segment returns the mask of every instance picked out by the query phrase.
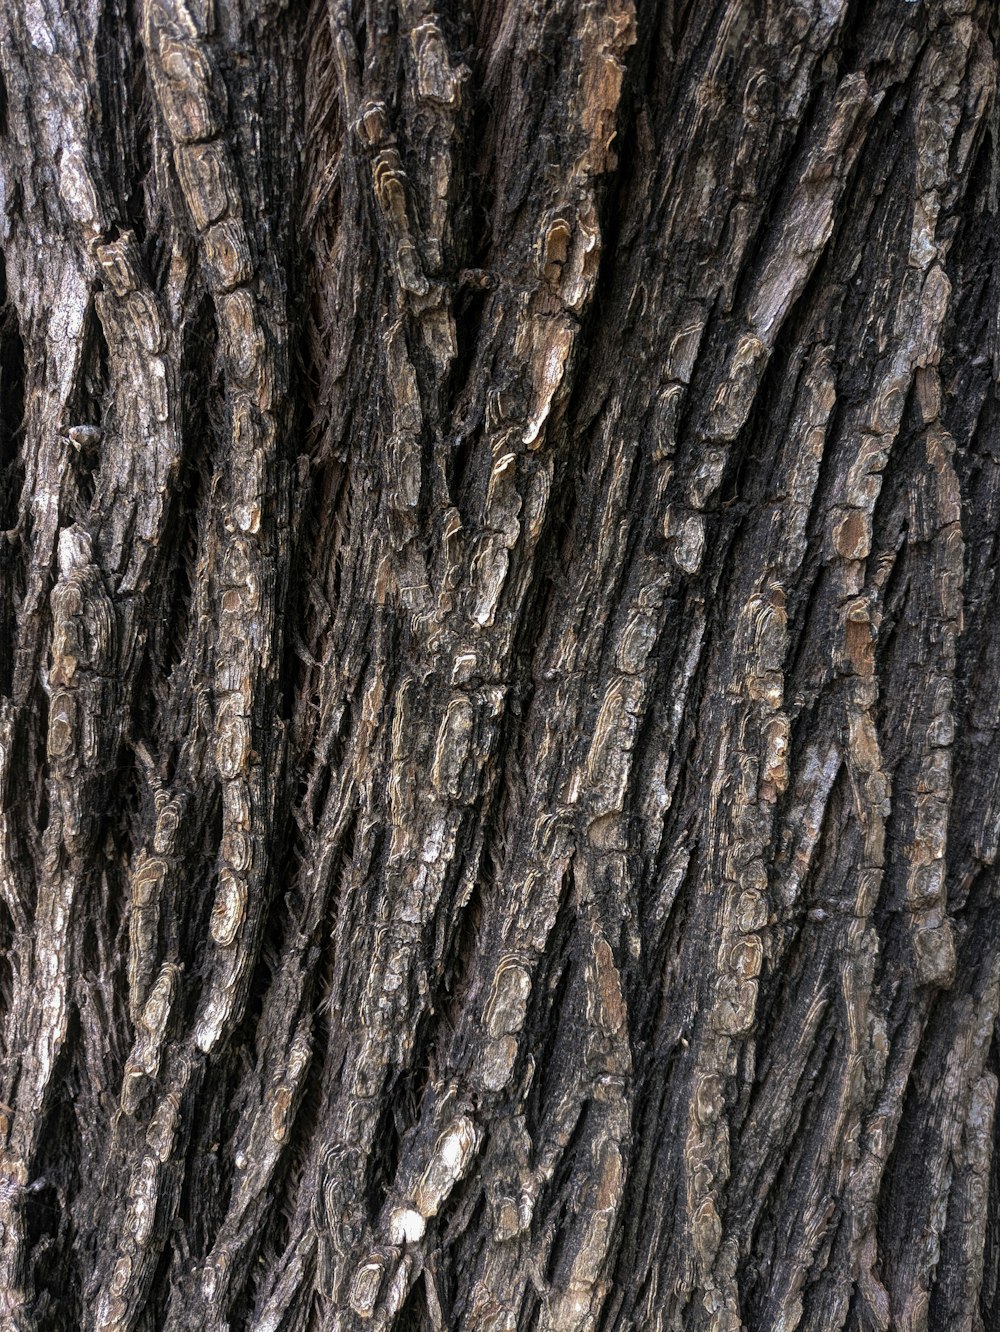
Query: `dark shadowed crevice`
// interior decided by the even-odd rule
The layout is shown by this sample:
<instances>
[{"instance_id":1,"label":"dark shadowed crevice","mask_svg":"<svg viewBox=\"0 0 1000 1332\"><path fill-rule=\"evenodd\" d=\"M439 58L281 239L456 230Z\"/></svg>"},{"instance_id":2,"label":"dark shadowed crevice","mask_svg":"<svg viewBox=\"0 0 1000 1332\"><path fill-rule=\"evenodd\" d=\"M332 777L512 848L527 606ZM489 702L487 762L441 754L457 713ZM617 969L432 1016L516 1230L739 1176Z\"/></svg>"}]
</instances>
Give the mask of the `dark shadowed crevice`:
<instances>
[{"instance_id":1,"label":"dark shadowed crevice","mask_svg":"<svg viewBox=\"0 0 1000 1332\"><path fill-rule=\"evenodd\" d=\"M141 246L147 235L146 192L153 159L151 142L152 108L142 44L137 38L140 5L137 0L111 0L100 7L95 44L95 57L104 75L97 88L100 99L99 116L105 132L100 138L103 172L115 197L117 214L134 233Z\"/></svg>"},{"instance_id":2,"label":"dark shadowed crevice","mask_svg":"<svg viewBox=\"0 0 1000 1332\"><path fill-rule=\"evenodd\" d=\"M428 1332L434 1325L428 1320L427 1300L423 1279L414 1284L397 1318L397 1327L400 1332Z\"/></svg>"},{"instance_id":3,"label":"dark shadowed crevice","mask_svg":"<svg viewBox=\"0 0 1000 1332\"><path fill-rule=\"evenodd\" d=\"M226 1206L232 1190L238 1184L239 1174L230 1155L221 1150L223 1144L231 1140L240 1123L239 1087L245 1052L238 1048L214 1068L212 1088L201 1101L199 1118L191 1124L191 1134L187 1149L187 1169L178 1207L175 1232L184 1237L184 1245L189 1251L188 1263L204 1259L210 1251L226 1213Z\"/></svg>"},{"instance_id":4,"label":"dark shadowed crevice","mask_svg":"<svg viewBox=\"0 0 1000 1332\"><path fill-rule=\"evenodd\" d=\"M1000 1317L1000 1151L994 1150L991 1156L988 1173L984 1182L988 1197L987 1207L983 1266L984 1278L978 1302L984 1328L996 1326ZM995 1036L987 1063L987 1071L1000 1080L1000 1044ZM998 1128L995 1120L994 1137L998 1134Z\"/></svg>"},{"instance_id":5,"label":"dark shadowed crevice","mask_svg":"<svg viewBox=\"0 0 1000 1332\"><path fill-rule=\"evenodd\" d=\"M482 351L484 317L489 307L491 279L484 269L475 274L459 275L454 307L457 355L451 373L454 432L447 461L447 489L461 510L462 498L469 486L471 470L476 451L476 439L481 428L484 405Z\"/></svg>"},{"instance_id":6,"label":"dark shadowed crevice","mask_svg":"<svg viewBox=\"0 0 1000 1332\"><path fill-rule=\"evenodd\" d=\"M82 349L79 369L72 392L64 407L62 428L70 458L73 482L66 510L66 518L90 527L91 512L101 460L101 433L108 408L111 390L110 351L101 321L92 302L82 332Z\"/></svg>"},{"instance_id":7,"label":"dark shadowed crevice","mask_svg":"<svg viewBox=\"0 0 1000 1332\"><path fill-rule=\"evenodd\" d=\"M146 658L147 686L136 691L137 709L136 734L150 736L157 754L177 723L165 708L169 696L177 697L179 680L190 677L196 665L191 658L197 639L196 596L202 576L199 571L213 519L212 486L220 429L208 404L214 390L211 373L216 354L217 332L210 303L205 299L186 330L182 374L187 396L183 449L172 507L173 518L168 526L151 595L156 610L150 619ZM171 765L177 756L164 752L163 760Z\"/></svg>"},{"instance_id":8,"label":"dark shadowed crevice","mask_svg":"<svg viewBox=\"0 0 1000 1332\"><path fill-rule=\"evenodd\" d=\"M535 1062L535 1073L525 1105L525 1119L532 1141L542 1141L549 1110L556 1101L567 1077L573 1077L573 1070L567 1067L567 1048L573 1052L573 1042L565 1040L573 1020L567 1009L567 1001L574 993L574 973L578 963L578 917L572 901L572 867L567 872L567 882L560 885L559 908L552 928L546 953L537 970L526 1019L527 1028L539 1034L532 1052Z\"/></svg>"},{"instance_id":9,"label":"dark shadowed crevice","mask_svg":"<svg viewBox=\"0 0 1000 1332\"><path fill-rule=\"evenodd\" d=\"M24 1206L32 1260L40 1277L38 1285L38 1308L41 1326L48 1332L80 1325L85 1293L81 1286L81 1275L90 1265L80 1261L87 1256L75 1250L80 1236L74 1217L74 1203L86 1197L88 1173L83 1166L81 1147L82 1138L78 1101L82 1069L70 1052L72 1044L60 1059L57 1081L58 1092L47 1111L42 1136L43 1147L36 1176L28 1182ZM71 1010L70 1033L79 1034L79 1017Z\"/></svg>"},{"instance_id":10,"label":"dark shadowed crevice","mask_svg":"<svg viewBox=\"0 0 1000 1332\"><path fill-rule=\"evenodd\" d=\"M20 442L24 426L25 396L25 349L15 308L8 302L3 268L0 263L0 590L0 693L6 696L10 693L13 676L17 605L24 593L24 562L20 556L22 544L20 536L11 530L15 528L24 473L20 452Z\"/></svg>"},{"instance_id":11,"label":"dark shadowed crevice","mask_svg":"<svg viewBox=\"0 0 1000 1332\"><path fill-rule=\"evenodd\" d=\"M165 925L166 955L179 961L187 981L183 991L185 1019L192 1022L204 997L203 991L212 958L209 930L209 921L215 895L218 851L222 827L221 797L218 783L213 781L194 794L190 807L180 879L184 889L171 904Z\"/></svg>"}]
</instances>

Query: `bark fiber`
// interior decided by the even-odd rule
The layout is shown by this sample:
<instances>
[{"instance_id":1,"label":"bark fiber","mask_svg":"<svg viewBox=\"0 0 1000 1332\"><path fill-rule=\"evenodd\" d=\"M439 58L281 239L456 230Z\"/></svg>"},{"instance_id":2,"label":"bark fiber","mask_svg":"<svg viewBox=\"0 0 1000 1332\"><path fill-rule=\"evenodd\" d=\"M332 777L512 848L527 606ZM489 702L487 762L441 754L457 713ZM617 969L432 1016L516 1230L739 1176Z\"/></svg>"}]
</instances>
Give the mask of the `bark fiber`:
<instances>
[{"instance_id":1,"label":"bark fiber","mask_svg":"<svg viewBox=\"0 0 1000 1332\"><path fill-rule=\"evenodd\" d=\"M0 22L0 1321L3 1332L520 1332L985 1332L1000 1327L1000 1159L997 1108L1000 987L1000 624L995 605L1000 536L1000 123L997 9L980 0L4 0Z\"/></svg>"}]
</instances>

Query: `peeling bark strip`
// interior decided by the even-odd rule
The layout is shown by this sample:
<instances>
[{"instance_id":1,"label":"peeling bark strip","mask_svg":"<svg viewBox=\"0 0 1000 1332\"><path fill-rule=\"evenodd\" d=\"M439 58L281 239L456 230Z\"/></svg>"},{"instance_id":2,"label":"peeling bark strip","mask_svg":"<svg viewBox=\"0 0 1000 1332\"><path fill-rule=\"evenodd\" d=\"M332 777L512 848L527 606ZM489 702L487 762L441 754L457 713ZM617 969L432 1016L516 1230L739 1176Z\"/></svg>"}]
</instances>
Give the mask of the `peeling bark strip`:
<instances>
[{"instance_id":1,"label":"peeling bark strip","mask_svg":"<svg viewBox=\"0 0 1000 1332\"><path fill-rule=\"evenodd\" d=\"M0 1327L13 1331L492 1332L984 1331L1000 1324L1000 1156L996 1153L1000 977L1000 633L990 609L1000 552L997 16L988 0L659 3L625 0L243 4L235 0L13 0L0 10L0 616Z\"/></svg>"}]
</instances>

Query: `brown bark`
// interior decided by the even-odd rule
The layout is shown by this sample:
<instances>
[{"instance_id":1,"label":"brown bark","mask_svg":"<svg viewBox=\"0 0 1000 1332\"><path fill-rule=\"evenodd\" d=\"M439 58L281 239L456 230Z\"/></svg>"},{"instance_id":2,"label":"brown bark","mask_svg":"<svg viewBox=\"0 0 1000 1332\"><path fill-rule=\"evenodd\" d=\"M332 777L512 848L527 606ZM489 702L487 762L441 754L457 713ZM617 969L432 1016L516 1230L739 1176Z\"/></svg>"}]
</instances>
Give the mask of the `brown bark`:
<instances>
[{"instance_id":1,"label":"brown bark","mask_svg":"<svg viewBox=\"0 0 1000 1332\"><path fill-rule=\"evenodd\" d=\"M1000 1325L1000 1153L995 1152L1000 990L1000 630L992 610L1000 528L997 18L990 0L515 0L288 3L227 0L13 0L0 11L0 231L4 284L0 339L0 1325L2 1329L541 1332L986 1329Z\"/></svg>"}]
</instances>

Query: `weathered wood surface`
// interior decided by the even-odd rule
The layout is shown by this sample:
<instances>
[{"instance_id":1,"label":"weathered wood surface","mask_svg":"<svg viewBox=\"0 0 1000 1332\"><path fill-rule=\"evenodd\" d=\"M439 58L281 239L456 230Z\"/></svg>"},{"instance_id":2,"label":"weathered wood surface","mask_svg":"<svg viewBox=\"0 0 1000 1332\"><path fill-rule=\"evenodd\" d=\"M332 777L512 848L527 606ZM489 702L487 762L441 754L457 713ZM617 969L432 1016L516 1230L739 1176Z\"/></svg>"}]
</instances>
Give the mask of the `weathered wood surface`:
<instances>
[{"instance_id":1,"label":"weathered wood surface","mask_svg":"<svg viewBox=\"0 0 1000 1332\"><path fill-rule=\"evenodd\" d=\"M0 1326L13 1332L429 1329L435 1332L978 1330L1000 1327L1000 1154L995 1150L1000 988L1000 630L994 605L1000 518L999 19L990 0L514 0L444 1L10 0L0 8L0 235L4 280L0 344Z\"/></svg>"}]
</instances>

